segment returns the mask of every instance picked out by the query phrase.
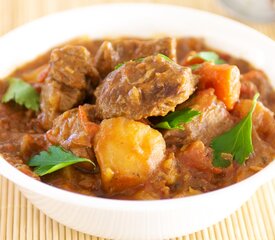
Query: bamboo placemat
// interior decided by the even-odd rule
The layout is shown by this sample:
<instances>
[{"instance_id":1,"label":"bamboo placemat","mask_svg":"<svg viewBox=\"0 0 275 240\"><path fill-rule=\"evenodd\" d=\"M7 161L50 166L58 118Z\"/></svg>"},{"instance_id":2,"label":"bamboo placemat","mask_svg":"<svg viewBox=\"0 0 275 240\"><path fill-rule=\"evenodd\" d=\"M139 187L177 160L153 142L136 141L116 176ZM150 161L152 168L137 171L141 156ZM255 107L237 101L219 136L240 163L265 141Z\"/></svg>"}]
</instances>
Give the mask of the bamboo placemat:
<instances>
[{"instance_id":1,"label":"bamboo placemat","mask_svg":"<svg viewBox=\"0 0 275 240\"><path fill-rule=\"evenodd\" d=\"M81 233L68 228L54 221L43 214L24 198L13 183L0 176L0 240L89 240L102 239ZM206 229L196 233L186 236L177 238L177 239L196 240L237 240L241 239L246 240L275 240L275 178L274 180L262 186L241 208L221 222ZM115 0L104 1L96 0L0 0L0 36L15 27L38 17L54 12L75 7L84 6L97 3L116 2ZM215 0L157 0L152 2L167 3L188 6L210 11L216 13L227 16L226 12L219 6ZM271 24L258 24L246 23L274 39L275 39L275 23ZM130 2L126 0L120 2ZM141 2L149 2L147 1L138 1Z\"/></svg>"}]
</instances>

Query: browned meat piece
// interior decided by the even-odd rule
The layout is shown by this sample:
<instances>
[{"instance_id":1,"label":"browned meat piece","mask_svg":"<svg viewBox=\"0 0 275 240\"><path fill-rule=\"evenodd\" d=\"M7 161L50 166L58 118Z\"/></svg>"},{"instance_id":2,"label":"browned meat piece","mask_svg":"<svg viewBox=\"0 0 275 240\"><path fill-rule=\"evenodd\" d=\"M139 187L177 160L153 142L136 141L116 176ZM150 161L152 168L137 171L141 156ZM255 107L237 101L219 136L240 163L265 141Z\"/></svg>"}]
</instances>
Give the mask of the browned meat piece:
<instances>
[{"instance_id":1,"label":"browned meat piece","mask_svg":"<svg viewBox=\"0 0 275 240\"><path fill-rule=\"evenodd\" d=\"M198 110L201 114L190 122L184 125L184 130L174 129L176 130L166 130L164 133L164 137L168 146L174 145L178 146L182 146L196 140L201 140L205 145L209 145L211 140L215 137L230 129L233 125L233 120L226 108L223 102L219 101L215 95L213 89L206 89L208 90L199 91L196 96L185 103L179 106L178 109L182 109L187 107L196 110Z\"/></svg>"},{"instance_id":2,"label":"browned meat piece","mask_svg":"<svg viewBox=\"0 0 275 240\"><path fill-rule=\"evenodd\" d=\"M258 70L253 70L241 76L241 98L252 99L257 92L261 93L260 94L260 101L266 106L274 112L275 112L275 93L271 84L268 79L268 78L262 71Z\"/></svg>"},{"instance_id":3,"label":"browned meat piece","mask_svg":"<svg viewBox=\"0 0 275 240\"><path fill-rule=\"evenodd\" d=\"M110 72L114 70L115 66L117 65L119 61L119 57L117 52L115 50L112 43L109 41L104 41L98 51L95 57L95 65L100 74L101 77L103 78L107 76Z\"/></svg>"},{"instance_id":4,"label":"browned meat piece","mask_svg":"<svg viewBox=\"0 0 275 240\"><path fill-rule=\"evenodd\" d=\"M186 56L190 51L194 51L199 52L207 49L204 43L204 40L200 38L195 38L189 37L191 38L178 38L177 41L176 46L177 46L176 50L177 58L177 62L181 65L183 61Z\"/></svg>"},{"instance_id":5,"label":"browned meat piece","mask_svg":"<svg viewBox=\"0 0 275 240\"><path fill-rule=\"evenodd\" d=\"M234 169L233 165L225 169L217 168L213 167L212 162L213 157L211 148L205 146L202 142L198 140L190 143L181 148L179 152L177 152L176 157L179 163L179 166L181 170L183 181L182 180L183 188L186 190L190 188L198 190L204 192L210 191L222 186L227 185L231 181L234 176Z\"/></svg>"},{"instance_id":6,"label":"browned meat piece","mask_svg":"<svg viewBox=\"0 0 275 240\"><path fill-rule=\"evenodd\" d=\"M97 99L96 104L100 115L104 118L108 118L122 116L132 119L137 120L151 116L165 116L169 111L173 111L177 105L187 100L194 91L196 82L189 68L185 68L180 66L174 62L168 61L160 55L154 55L138 61L129 61L119 68L107 76L101 86L96 90Z\"/></svg>"},{"instance_id":7,"label":"browned meat piece","mask_svg":"<svg viewBox=\"0 0 275 240\"><path fill-rule=\"evenodd\" d=\"M87 49L79 46L67 46L63 48L54 50L51 54L49 74L44 85L43 84L41 95L41 105L42 113L41 117L42 123L45 129L49 129L52 125L52 121L59 115L65 111L70 109L81 103L85 97L90 85L89 81L97 81L98 79L97 73L92 64L92 59Z\"/></svg>"},{"instance_id":8,"label":"browned meat piece","mask_svg":"<svg viewBox=\"0 0 275 240\"><path fill-rule=\"evenodd\" d=\"M25 164L26 163L28 162L30 158L44 150L47 150L49 144L48 142L45 134L25 134L21 140L20 143L20 156L23 160Z\"/></svg>"},{"instance_id":9,"label":"browned meat piece","mask_svg":"<svg viewBox=\"0 0 275 240\"><path fill-rule=\"evenodd\" d=\"M94 155L92 148L93 143L93 139L96 133L99 129L99 126L93 122L98 122L95 116L95 106L87 104L70 110L65 112L54 120L52 129L47 132L47 137L50 142L55 145L60 145L66 149L71 151L78 156L93 159Z\"/></svg>"},{"instance_id":10,"label":"browned meat piece","mask_svg":"<svg viewBox=\"0 0 275 240\"><path fill-rule=\"evenodd\" d=\"M241 74L244 74L254 69L254 67L248 62L242 59L231 57L230 56L228 60L225 59L228 64L232 65L236 65L239 69Z\"/></svg>"},{"instance_id":11,"label":"browned meat piece","mask_svg":"<svg viewBox=\"0 0 275 240\"><path fill-rule=\"evenodd\" d=\"M223 171L219 168L215 168L212 164L212 152L210 148L205 146L202 141L198 140L193 142L188 145L183 147L180 151L177 156L180 160L182 164L189 167L198 169L199 170L204 172L213 173L217 174L222 172Z\"/></svg>"},{"instance_id":12,"label":"browned meat piece","mask_svg":"<svg viewBox=\"0 0 275 240\"><path fill-rule=\"evenodd\" d=\"M160 39L147 40L131 39L124 39L105 41L101 46L96 55L95 60L95 65L103 79L106 75L112 71L117 64L126 62L127 61L160 53L165 55L172 59L172 60L176 60L176 40L172 38L162 38Z\"/></svg>"},{"instance_id":13,"label":"browned meat piece","mask_svg":"<svg viewBox=\"0 0 275 240\"><path fill-rule=\"evenodd\" d=\"M41 106L42 112L40 116L42 124L45 129L49 129L52 125L52 121L59 115L63 113L63 112L72 108L79 104L84 100L85 96L85 91L71 88L63 84L58 83L58 82L47 79L45 84L43 86L41 94Z\"/></svg>"},{"instance_id":14,"label":"browned meat piece","mask_svg":"<svg viewBox=\"0 0 275 240\"><path fill-rule=\"evenodd\" d=\"M60 49L56 49L52 51L50 61L50 78L56 81L64 84L72 88L76 88L82 90L87 88L87 81L86 76L90 76L92 77L96 76L96 72L94 68L93 68L91 55L87 49L81 46L66 46Z\"/></svg>"}]
</instances>

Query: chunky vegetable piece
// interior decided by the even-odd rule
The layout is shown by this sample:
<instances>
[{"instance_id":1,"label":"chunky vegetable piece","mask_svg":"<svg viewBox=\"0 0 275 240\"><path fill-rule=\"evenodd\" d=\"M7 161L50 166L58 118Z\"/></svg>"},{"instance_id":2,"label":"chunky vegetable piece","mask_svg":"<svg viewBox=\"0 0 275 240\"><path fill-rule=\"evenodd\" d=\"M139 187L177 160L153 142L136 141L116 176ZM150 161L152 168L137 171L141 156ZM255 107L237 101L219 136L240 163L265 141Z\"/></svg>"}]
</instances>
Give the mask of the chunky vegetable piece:
<instances>
[{"instance_id":1,"label":"chunky vegetable piece","mask_svg":"<svg viewBox=\"0 0 275 240\"><path fill-rule=\"evenodd\" d=\"M215 88L215 94L220 100L224 102L228 110L232 110L235 104L239 100L240 90L240 74L239 69L235 66L225 64L219 65L214 65L213 63L205 62L198 68L193 72L199 76L199 89Z\"/></svg>"},{"instance_id":2,"label":"chunky vegetable piece","mask_svg":"<svg viewBox=\"0 0 275 240\"><path fill-rule=\"evenodd\" d=\"M100 125L100 129L95 139L95 151L98 163L101 170L102 183L105 191L109 194L114 194L128 189L134 189L144 184L151 174L158 166L164 157L165 145L164 139L160 133L149 126L142 123L127 119L128 118L119 117L102 121Z\"/></svg>"},{"instance_id":3,"label":"chunky vegetable piece","mask_svg":"<svg viewBox=\"0 0 275 240\"><path fill-rule=\"evenodd\" d=\"M96 105L100 114L104 118L108 118L121 116L136 120L152 116L164 116L170 111L174 111L177 104L179 104L187 100L194 91L195 90L196 80L193 76L190 69L181 66L172 61L167 61L167 59L160 55L146 57L140 61L129 61L106 77L101 86L97 89L96 94L97 98Z\"/></svg>"},{"instance_id":4,"label":"chunky vegetable piece","mask_svg":"<svg viewBox=\"0 0 275 240\"><path fill-rule=\"evenodd\" d=\"M29 84L18 78L11 78L9 81L9 87L5 94L2 98L2 102L5 103L10 102L8 101L14 100L17 104L22 105L29 109L36 111L40 110L39 109L39 95L33 87Z\"/></svg>"}]
</instances>

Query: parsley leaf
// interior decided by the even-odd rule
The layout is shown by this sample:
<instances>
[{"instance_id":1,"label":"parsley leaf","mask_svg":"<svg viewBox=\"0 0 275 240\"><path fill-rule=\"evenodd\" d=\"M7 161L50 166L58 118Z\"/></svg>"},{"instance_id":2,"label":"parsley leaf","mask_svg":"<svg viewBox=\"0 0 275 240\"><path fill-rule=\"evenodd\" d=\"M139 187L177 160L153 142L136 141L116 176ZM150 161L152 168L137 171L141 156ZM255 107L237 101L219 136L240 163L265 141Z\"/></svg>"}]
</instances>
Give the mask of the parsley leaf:
<instances>
[{"instance_id":1,"label":"parsley leaf","mask_svg":"<svg viewBox=\"0 0 275 240\"><path fill-rule=\"evenodd\" d=\"M9 80L9 87L5 94L3 95L2 99L2 103L6 103L12 100L14 100L17 104L22 105L23 105L27 108L36 111L40 110L39 109L39 95L33 87L29 84L18 78L12 78L10 79Z\"/></svg>"},{"instance_id":2,"label":"parsley leaf","mask_svg":"<svg viewBox=\"0 0 275 240\"><path fill-rule=\"evenodd\" d=\"M175 62L167 56L163 54L159 53L158 56L162 57L164 59L169 62Z\"/></svg>"},{"instance_id":3,"label":"parsley leaf","mask_svg":"<svg viewBox=\"0 0 275 240\"><path fill-rule=\"evenodd\" d=\"M183 131L184 127L182 125L183 123L187 123L191 121L195 116L200 115L200 112L199 111L188 108L185 108L185 109L177 111L175 111L169 114L164 117L163 118L161 122L155 125L156 128L167 129L182 129Z\"/></svg>"},{"instance_id":4,"label":"parsley leaf","mask_svg":"<svg viewBox=\"0 0 275 240\"><path fill-rule=\"evenodd\" d=\"M217 53L210 51L201 51L194 55L189 58L188 57L188 61L191 61L193 59L199 58L205 61L206 62L212 62L217 65L227 63L222 59L221 59ZM201 65L202 64L195 64L190 66L191 69L194 70L198 69Z\"/></svg>"},{"instance_id":5,"label":"parsley leaf","mask_svg":"<svg viewBox=\"0 0 275 240\"><path fill-rule=\"evenodd\" d=\"M196 70L202 65L200 64L193 64L195 65L191 65L190 67L192 71Z\"/></svg>"},{"instance_id":6,"label":"parsley leaf","mask_svg":"<svg viewBox=\"0 0 275 240\"><path fill-rule=\"evenodd\" d=\"M221 59L220 58L218 54L214 52L208 51L202 51L200 52L199 52L193 56L191 57L194 58L199 58L207 62L212 62L216 64L221 64L225 63L225 61Z\"/></svg>"},{"instance_id":7,"label":"parsley leaf","mask_svg":"<svg viewBox=\"0 0 275 240\"><path fill-rule=\"evenodd\" d=\"M252 136L252 115L255 109L257 101L259 94L256 94L253 99L253 103L251 108L246 117L241 120L237 125L227 132L213 139L210 145L214 151L213 165L216 167L220 167L222 168L227 167L232 163L228 160L224 159L222 155L226 153L227 154L231 154L233 158L237 163L242 164L246 161L249 156L253 151Z\"/></svg>"},{"instance_id":8,"label":"parsley leaf","mask_svg":"<svg viewBox=\"0 0 275 240\"><path fill-rule=\"evenodd\" d=\"M118 64L113 68L116 70L118 69L126 63L120 63Z\"/></svg>"},{"instance_id":9,"label":"parsley leaf","mask_svg":"<svg viewBox=\"0 0 275 240\"><path fill-rule=\"evenodd\" d=\"M35 167L34 171L37 175L42 176L53 172L73 164L81 162L90 162L95 168L95 164L90 160L85 158L81 158L76 156L70 152L65 150L61 147L55 146L50 146L48 150L49 151L43 151L41 152L37 155L31 158L29 162L28 163L29 166Z\"/></svg>"}]
</instances>

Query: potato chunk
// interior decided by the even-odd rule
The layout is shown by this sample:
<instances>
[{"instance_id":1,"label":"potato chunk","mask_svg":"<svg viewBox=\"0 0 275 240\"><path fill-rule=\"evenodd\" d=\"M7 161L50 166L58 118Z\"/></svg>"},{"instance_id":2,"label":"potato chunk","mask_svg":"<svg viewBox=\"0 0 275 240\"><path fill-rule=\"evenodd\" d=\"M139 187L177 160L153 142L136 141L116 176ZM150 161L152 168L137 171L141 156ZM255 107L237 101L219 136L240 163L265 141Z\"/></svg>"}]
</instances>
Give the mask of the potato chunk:
<instances>
[{"instance_id":1,"label":"potato chunk","mask_svg":"<svg viewBox=\"0 0 275 240\"><path fill-rule=\"evenodd\" d=\"M100 129L95 138L95 151L97 159L101 172L102 183L105 191L110 194L115 194L121 192L130 188L134 188L145 183L147 179L163 158L166 146L162 135L158 131L153 129L149 126L139 122L122 117L118 117L102 121L100 125Z\"/></svg>"}]
</instances>

